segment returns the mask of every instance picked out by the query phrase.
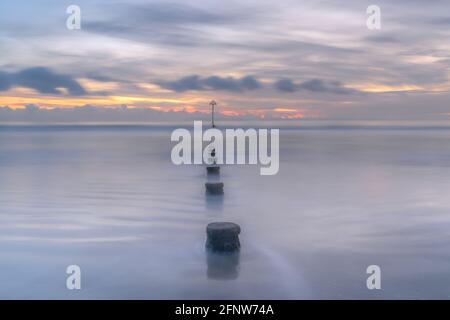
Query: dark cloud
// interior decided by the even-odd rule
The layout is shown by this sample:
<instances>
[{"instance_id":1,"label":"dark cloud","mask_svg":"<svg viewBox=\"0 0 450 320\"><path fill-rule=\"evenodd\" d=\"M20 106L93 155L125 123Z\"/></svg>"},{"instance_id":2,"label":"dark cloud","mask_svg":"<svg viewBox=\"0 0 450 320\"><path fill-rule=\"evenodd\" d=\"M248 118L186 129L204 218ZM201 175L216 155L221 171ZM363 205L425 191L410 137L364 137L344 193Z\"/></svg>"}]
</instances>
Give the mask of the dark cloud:
<instances>
[{"instance_id":1,"label":"dark cloud","mask_svg":"<svg viewBox=\"0 0 450 320\"><path fill-rule=\"evenodd\" d=\"M291 79L282 79L275 82L275 88L279 90L279 91L288 92L293 92L297 90L296 86Z\"/></svg>"},{"instance_id":2,"label":"dark cloud","mask_svg":"<svg viewBox=\"0 0 450 320\"><path fill-rule=\"evenodd\" d=\"M315 79L309 80L296 84L290 79L286 78L277 81L274 85L277 90L284 92L292 92L304 90L306 91L322 93L347 94L355 93L358 91L346 88L338 81L327 81L319 79Z\"/></svg>"},{"instance_id":3,"label":"dark cloud","mask_svg":"<svg viewBox=\"0 0 450 320\"><path fill-rule=\"evenodd\" d=\"M207 89L223 90L234 91L240 91L241 89L241 83L233 78L230 77L224 78L216 76L213 76L203 79L204 87Z\"/></svg>"},{"instance_id":4,"label":"dark cloud","mask_svg":"<svg viewBox=\"0 0 450 320\"><path fill-rule=\"evenodd\" d=\"M242 87L248 90L253 90L258 89L262 86L261 85L254 77L250 76L245 76L247 77L242 78L240 82L241 82Z\"/></svg>"},{"instance_id":5,"label":"dark cloud","mask_svg":"<svg viewBox=\"0 0 450 320\"><path fill-rule=\"evenodd\" d=\"M337 81L325 81L318 79L311 79L313 80L309 80L302 83L298 86L300 90L306 90L314 92L326 92L340 94L348 94L354 92L354 91L343 87L341 83Z\"/></svg>"},{"instance_id":6,"label":"dark cloud","mask_svg":"<svg viewBox=\"0 0 450 320\"><path fill-rule=\"evenodd\" d=\"M200 77L196 75L191 75L193 76L188 76L175 81L162 82L158 83L161 87L175 91L180 92L194 90L201 90L203 89L201 83Z\"/></svg>"},{"instance_id":7,"label":"dark cloud","mask_svg":"<svg viewBox=\"0 0 450 320\"><path fill-rule=\"evenodd\" d=\"M178 92L191 91L219 90L235 92L239 92L258 89L262 87L260 82L254 76L247 76L240 78L212 76L204 78L197 75L190 75L174 81L161 81L157 83L161 87ZM274 82L274 87L281 92L289 92L304 91L328 93L341 94L348 94L355 93L358 91L346 88L338 81L327 81L319 79L314 79L306 81L300 83L296 83L287 77Z\"/></svg>"},{"instance_id":8,"label":"dark cloud","mask_svg":"<svg viewBox=\"0 0 450 320\"><path fill-rule=\"evenodd\" d=\"M3 91L8 90L11 86L10 77L9 79L9 74L8 74L4 72L0 72L0 91Z\"/></svg>"},{"instance_id":9,"label":"dark cloud","mask_svg":"<svg viewBox=\"0 0 450 320\"><path fill-rule=\"evenodd\" d=\"M231 77L225 77L213 76L202 78L197 75L192 75L173 81L162 81L158 83L161 87L175 91L180 92L194 90L200 91L203 90L220 90L238 92L249 90L254 90L260 88L262 84L252 76L247 76L238 79Z\"/></svg>"},{"instance_id":10,"label":"dark cloud","mask_svg":"<svg viewBox=\"0 0 450 320\"><path fill-rule=\"evenodd\" d=\"M77 81L66 75L58 74L45 67L33 67L13 73L0 72L0 91L4 91L16 86L30 88L44 94L52 94L57 95L62 94L60 88L66 89L70 95L78 96L88 94L85 90Z\"/></svg>"}]
</instances>

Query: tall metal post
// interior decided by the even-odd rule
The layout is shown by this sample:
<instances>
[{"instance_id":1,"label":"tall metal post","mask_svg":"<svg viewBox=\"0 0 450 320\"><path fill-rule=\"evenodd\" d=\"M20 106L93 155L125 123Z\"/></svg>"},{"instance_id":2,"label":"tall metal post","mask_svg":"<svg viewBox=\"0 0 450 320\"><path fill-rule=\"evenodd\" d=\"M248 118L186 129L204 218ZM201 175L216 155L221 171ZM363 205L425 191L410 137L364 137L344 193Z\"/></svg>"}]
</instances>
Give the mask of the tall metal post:
<instances>
[{"instance_id":1,"label":"tall metal post","mask_svg":"<svg viewBox=\"0 0 450 320\"><path fill-rule=\"evenodd\" d=\"M210 104L212 108L212 127L215 128L214 117L215 107L217 104L213 99L210 103Z\"/></svg>"}]
</instances>

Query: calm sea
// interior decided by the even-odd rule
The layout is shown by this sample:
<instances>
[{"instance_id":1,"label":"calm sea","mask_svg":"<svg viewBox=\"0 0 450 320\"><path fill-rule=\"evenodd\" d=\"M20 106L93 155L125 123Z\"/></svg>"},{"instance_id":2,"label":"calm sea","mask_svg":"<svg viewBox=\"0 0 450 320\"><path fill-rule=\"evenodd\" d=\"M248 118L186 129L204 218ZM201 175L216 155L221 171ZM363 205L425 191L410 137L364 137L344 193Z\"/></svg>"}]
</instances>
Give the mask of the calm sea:
<instances>
[{"instance_id":1,"label":"calm sea","mask_svg":"<svg viewBox=\"0 0 450 320\"><path fill-rule=\"evenodd\" d=\"M224 197L205 196L206 169L202 166L174 166L171 161L170 127L144 126L1 126L0 131L0 298L16 299L58 298L65 299L117 298L158 299L315 299L446 298L450 297L450 129L445 127L427 128L401 127L337 127L333 126L280 129L280 170L276 176L260 176L258 166L223 166L221 178L225 185ZM205 253L205 226L212 221L231 221L241 224L241 253L233 256L215 256ZM82 270L82 290L72 292L66 288L66 267L77 264ZM368 290L366 269L370 264L381 267L381 290Z\"/></svg>"}]
</instances>

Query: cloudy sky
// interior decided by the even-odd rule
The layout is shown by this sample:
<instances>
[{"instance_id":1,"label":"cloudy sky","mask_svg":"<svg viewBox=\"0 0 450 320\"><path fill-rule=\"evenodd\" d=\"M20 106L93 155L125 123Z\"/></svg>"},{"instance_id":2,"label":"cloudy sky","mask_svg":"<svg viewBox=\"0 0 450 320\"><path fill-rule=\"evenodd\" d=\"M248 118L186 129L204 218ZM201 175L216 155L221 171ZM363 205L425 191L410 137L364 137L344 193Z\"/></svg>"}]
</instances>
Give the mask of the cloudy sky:
<instances>
[{"instance_id":1,"label":"cloudy sky","mask_svg":"<svg viewBox=\"0 0 450 320\"><path fill-rule=\"evenodd\" d=\"M216 99L223 118L364 120L450 120L450 1L446 0L278 0L195 0L191 1L97 0L52 0L21 1L1 0L0 8L0 121L56 119L90 119L93 115L107 119L143 120L174 119L199 116L208 111L208 101ZM368 5L377 4L381 10L381 30L369 30L366 25ZM81 9L81 30L69 30L66 26L68 5L78 5Z\"/></svg>"}]
</instances>

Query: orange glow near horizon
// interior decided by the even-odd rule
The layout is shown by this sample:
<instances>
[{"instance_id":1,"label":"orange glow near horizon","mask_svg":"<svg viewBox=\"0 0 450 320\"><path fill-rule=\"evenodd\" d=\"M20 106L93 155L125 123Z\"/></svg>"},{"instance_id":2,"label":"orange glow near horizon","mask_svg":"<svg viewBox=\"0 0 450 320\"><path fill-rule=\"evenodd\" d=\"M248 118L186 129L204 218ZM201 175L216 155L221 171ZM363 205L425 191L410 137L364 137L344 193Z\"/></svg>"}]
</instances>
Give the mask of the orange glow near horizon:
<instances>
[{"instance_id":1,"label":"orange glow near horizon","mask_svg":"<svg viewBox=\"0 0 450 320\"><path fill-rule=\"evenodd\" d=\"M178 105L185 104L206 103L205 99L195 98L186 98L182 99L164 98L129 96L107 96L103 97L99 96L85 97L79 97L39 96L29 96L25 97L17 96L0 96L0 105L4 106L8 106L13 109L23 108L27 105L32 104L38 105L42 108L53 108L58 107L62 108L69 107L79 107L85 105L93 105L102 107L126 105L132 106L136 106L148 104L161 104L168 103Z\"/></svg>"},{"instance_id":2,"label":"orange glow near horizon","mask_svg":"<svg viewBox=\"0 0 450 320\"><path fill-rule=\"evenodd\" d=\"M116 102L118 101L125 102L122 99L116 100L113 106L110 100L94 99L80 100L76 99L68 101L60 100L56 98L49 102L43 107L40 99L34 98L20 98L16 104L5 104L14 110L24 109L29 104L35 104L41 109L46 110L50 110L58 108L66 109L75 108L82 108L87 105L94 105L98 107L103 107L109 109L120 109L122 104ZM305 119L305 111L291 108L256 109L233 109L228 107L224 110L218 110L218 114L227 117L254 116L252 117L263 119L267 118L284 119ZM175 101L181 105L165 106L136 106L126 104L128 109L149 109L164 113L183 113L194 114L192 113L207 114L211 113L209 107L197 107L193 105L185 104L178 100ZM0 106L4 104L5 100L1 96L0 101ZM102 106L97 103L105 101L109 102ZM161 101L157 99L151 99L151 101ZM138 99L138 101L147 101L143 99ZM60 101L64 102L63 107ZM128 102L131 100L125 100Z\"/></svg>"},{"instance_id":3,"label":"orange glow near horizon","mask_svg":"<svg viewBox=\"0 0 450 320\"><path fill-rule=\"evenodd\" d=\"M6 106L12 109L24 109L28 105L35 105L44 110L50 110L60 108L81 108L85 106L93 106L102 108L121 108L126 105L128 109L149 109L161 112L167 113L210 114L209 102L211 97L192 94L172 97L162 92L158 93L149 93L150 97L141 94L133 95L98 95L76 96L60 95L60 96L40 94L30 89L24 88L15 88L0 95L0 106ZM222 116L231 118L245 116L249 116L261 119L303 119L307 115L316 118L312 115L310 110L284 106L271 108L251 108L233 107L240 104L239 100L234 103L232 99L228 103L224 102L217 111ZM114 90L118 84L111 82L107 88L99 86L98 82L87 80L82 84L92 90L110 89ZM303 101L296 101L296 104L306 103ZM148 86L147 89L152 91L152 86ZM258 103L256 99L251 104ZM226 101L230 100L226 98L221 98ZM288 103L291 101L286 101L282 103ZM268 101L260 101L263 103Z\"/></svg>"},{"instance_id":4,"label":"orange glow near horizon","mask_svg":"<svg viewBox=\"0 0 450 320\"><path fill-rule=\"evenodd\" d=\"M419 86L413 85L404 84L400 85L396 85L370 84L354 84L356 85L352 85L346 86L349 88L358 90L363 92L372 93L385 93L392 92L413 91L417 91L424 90L424 88Z\"/></svg>"},{"instance_id":5,"label":"orange glow near horizon","mask_svg":"<svg viewBox=\"0 0 450 320\"><path fill-rule=\"evenodd\" d=\"M274 108L273 110L274 112L283 113L295 113L299 111L297 109L287 108Z\"/></svg>"}]
</instances>

